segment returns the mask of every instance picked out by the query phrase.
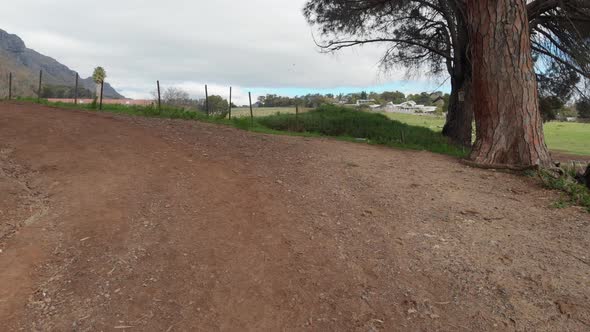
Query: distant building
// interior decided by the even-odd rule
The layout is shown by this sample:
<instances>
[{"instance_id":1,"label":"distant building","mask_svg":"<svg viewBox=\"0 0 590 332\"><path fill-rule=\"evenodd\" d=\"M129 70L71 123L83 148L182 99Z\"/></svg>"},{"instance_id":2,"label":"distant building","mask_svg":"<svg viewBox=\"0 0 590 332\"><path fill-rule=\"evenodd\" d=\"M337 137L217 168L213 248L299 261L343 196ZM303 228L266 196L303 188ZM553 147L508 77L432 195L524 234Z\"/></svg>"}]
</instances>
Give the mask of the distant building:
<instances>
[{"instance_id":1,"label":"distant building","mask_svg":"<svg viewBox=\"0 0 590 332\"><path fill-rule=\"evenodd\" d=\"M399 104L394 104L391 102L387 103L383 109L385 112L398 113L406 113L410 114L415 113L428 113L435 112L437 108L436 106L430 106L420 105L413 101L409 101Z\"/></svg>"}]
</instances>

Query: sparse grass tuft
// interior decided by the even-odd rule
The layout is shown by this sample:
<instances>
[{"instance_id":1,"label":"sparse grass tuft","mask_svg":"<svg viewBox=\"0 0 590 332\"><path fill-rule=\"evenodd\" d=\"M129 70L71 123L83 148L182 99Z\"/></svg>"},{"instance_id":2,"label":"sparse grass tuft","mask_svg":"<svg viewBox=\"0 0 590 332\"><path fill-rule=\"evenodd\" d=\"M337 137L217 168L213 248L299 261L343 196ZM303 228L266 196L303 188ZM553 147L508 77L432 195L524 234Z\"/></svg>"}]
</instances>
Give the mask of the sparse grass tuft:
<instances>
[{"instance_id":1,"label":"sparse grass tuft","mask_svg":"<svg viewBox=\"0 0 590 332\"><path fill-rule=\"evenodd\" d=\"M538 174L544 185L548 188L562 191L565 195L561 197L559 201L552 205L557 208L563 208L572 205L576 205L584 207L590 212L590 190L585 186L577 181L575 177L576 173L575 169L566 168L562 174L556 174L555 172L548 170L539 170Z\"/></svg>"}]
</instances>

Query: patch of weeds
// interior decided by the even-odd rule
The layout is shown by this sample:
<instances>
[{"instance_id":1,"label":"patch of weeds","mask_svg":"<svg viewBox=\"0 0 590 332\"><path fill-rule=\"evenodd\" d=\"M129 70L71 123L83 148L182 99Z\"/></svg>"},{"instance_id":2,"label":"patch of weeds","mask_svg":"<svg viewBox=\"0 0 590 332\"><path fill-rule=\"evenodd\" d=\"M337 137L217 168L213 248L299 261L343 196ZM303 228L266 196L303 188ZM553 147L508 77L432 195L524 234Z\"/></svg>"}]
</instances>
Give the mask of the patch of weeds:
<instances>
[{"instance_id":1,"label":"patch of weeds","mask_svg":"<svg viewBox=\"0 0 590 332\"><path fill-rule=\"evenodd\" d=\"M584 185L578 182L575 177L577 173L575 169L566 168L558 172L551 170L542 169L538 171L538 175L546 188L563 191L565 195L557 202L553 204L554 207L561 208L573 205L582 206L590 213L590 190Z\"/></svg>"},{"instance_id":2,"label":"patch of weeds","mask_svg":"<svg viewBox=\"0 0 590 332\"><path fill-rule=\"evenodd\" d=\"M568 196L567 198L563 193L558 200L550 205L551 208L558 209L563 209L572 206L572 203Z\"/></svg>"},{"instance_id":3,"label":"patch of weeds","mask_svg":"<svg viewBox=\"0 0 590 332\"><path fill-rule=\"evenodd\" d=\"M278 131L301 133L313 133L325 136L330 136L353 141L410 149L423 150L460 157L464 157L468 154L464 149L451 144L442 134L423 127L410 125L393 120L381 114L367 112L331 105L324 105L314 110L297 115L293 114L280 114L256 118L255 122L262 127Z\"/></svg>"}]
</instances>

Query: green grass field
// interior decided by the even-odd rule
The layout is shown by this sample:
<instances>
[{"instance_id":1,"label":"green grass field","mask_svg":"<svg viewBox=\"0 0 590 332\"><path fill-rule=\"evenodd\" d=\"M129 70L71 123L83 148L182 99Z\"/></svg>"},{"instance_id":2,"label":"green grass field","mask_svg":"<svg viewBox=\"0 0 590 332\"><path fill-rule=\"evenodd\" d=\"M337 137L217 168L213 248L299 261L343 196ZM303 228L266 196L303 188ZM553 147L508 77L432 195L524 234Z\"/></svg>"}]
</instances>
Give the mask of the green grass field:
<instances>
[{"instance_id":1,"label":"green grass field","mask_svg":"<svg viewBox=\"0 0 590 332\"><path fill-rule=\"evenodd\" d=\"M421 115L412 114L390 113L381 113L389 118L409 125L426 127L434 131L441 132L445 123L445 118L441 116Z\"/></svg>"},{"instance_id":2,"label":"green grass field","mask_svg":"<svg viewBox=\"0 0 590 332\"><path fill-rule=\"evenodd\" d=\"M545 136L548 147L552 150L572 154L590 156L590 123L551 122L544 125ZM438 132L442 131L445 122L445 118L440 116L423 116L410 114L384 113L389 118L404 123L415 126L422 126Z\"/></svg>"},{"instance_id":3,"label":"green grass field","mask_svg":"<svg viewBox=\"0 0 590 332\"><path fill-rule=\"evenodd\" d=\"M270 107L268 108L253 108L253 115L256 117L261 117L265 116L274 115L278 113L283 114L296 114L296 107ZM241 117L250 116L250 109L247 107L236 108L232 109L232 117ZM311 109L300 108L299 112L305 112Z\"/></svg>"},{"instance_id":4,"label":"green grass field","mask_svg":"<svg viewBox=\"0 0 590 332\"><path fill-rule=\"evenodd\" d=\"M545 133L547 144L551 150L581 155L590 155L590 123L577 123L555 122L551 122L545 125Z\"/></svg>"}]
</instances>

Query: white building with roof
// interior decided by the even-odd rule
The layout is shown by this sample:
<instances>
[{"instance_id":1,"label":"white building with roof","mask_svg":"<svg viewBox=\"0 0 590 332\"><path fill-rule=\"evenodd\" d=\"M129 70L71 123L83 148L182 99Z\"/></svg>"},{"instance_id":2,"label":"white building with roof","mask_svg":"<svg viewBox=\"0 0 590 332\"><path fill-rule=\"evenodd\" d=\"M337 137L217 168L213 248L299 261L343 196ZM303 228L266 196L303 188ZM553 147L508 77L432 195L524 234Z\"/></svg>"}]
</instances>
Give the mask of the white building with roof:
<instances>
[{"instance_id":1,"label":"white building with roof","mask_svg":"<svg viewBox=\"0 0 590 332\"><path fill-rule=\"evenodd\" d=\"M394 104L390 102L386 104L383 110L386 112L399 113L406 113L410 114L417 113L428 113L435 112L437 108L436 106L430 106L420 105L413 101L409 101L399 104Z\"/></svg>"}]
</instances>

